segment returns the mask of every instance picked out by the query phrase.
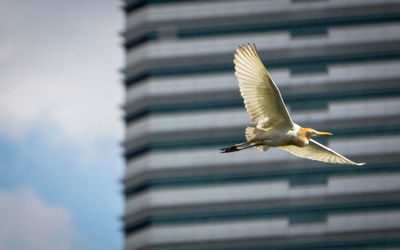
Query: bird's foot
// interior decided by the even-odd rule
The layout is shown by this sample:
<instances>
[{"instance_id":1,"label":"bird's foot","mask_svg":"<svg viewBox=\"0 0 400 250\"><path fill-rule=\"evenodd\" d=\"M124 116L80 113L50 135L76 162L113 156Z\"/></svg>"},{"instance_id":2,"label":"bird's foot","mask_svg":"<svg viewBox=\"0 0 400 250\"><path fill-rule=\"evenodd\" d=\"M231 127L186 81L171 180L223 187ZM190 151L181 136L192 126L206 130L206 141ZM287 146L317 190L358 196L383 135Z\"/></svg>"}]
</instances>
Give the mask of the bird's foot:
<instances>
[{"instance_id":1,"label":"bird's foot","mask_svg":"<svg viewBox=\"0 0 400 250\"><path fill-rule=\"evenodd\" d=\"M222 151L219 153L228 153L237 151L241 150L237 148L239 147L235 145L232 146L230 146L225 148L219 149Z\"/></svg>"}]
</instances>

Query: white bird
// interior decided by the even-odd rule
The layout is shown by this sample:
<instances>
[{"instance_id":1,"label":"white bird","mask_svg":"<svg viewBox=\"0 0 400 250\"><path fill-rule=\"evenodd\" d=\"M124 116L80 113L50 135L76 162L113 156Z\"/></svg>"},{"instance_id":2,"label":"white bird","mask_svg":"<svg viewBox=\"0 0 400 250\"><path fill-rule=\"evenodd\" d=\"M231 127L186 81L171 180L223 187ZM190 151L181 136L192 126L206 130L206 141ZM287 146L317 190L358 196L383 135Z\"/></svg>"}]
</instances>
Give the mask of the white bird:
<instances>
[{"instance_id":1,"label":"white bird","mask_svg":"<svg viewBox=\"0 0 400 250\"><path fill-rule=\"evenodd\" d=\"M311 128L304 128L293 122L284 103L279 90L271 78L258 55L255 44L240 46L236 50L234 62L235 66L235 74L238 80L241 94L244 99L245 106L252 123L257 123L256 127L247 127L245 133L247 142L234 145L221 149L221 153L226 153L238 151L253 147L262 151L266 151L271 147L277 147L297 156L314 160L331 163L358 165L363 165L366 163L357 163L350 160L329 148L312 139L318 136L332 135L332 133L326 132L320 132Z\"/></svg>"}]
</instances>

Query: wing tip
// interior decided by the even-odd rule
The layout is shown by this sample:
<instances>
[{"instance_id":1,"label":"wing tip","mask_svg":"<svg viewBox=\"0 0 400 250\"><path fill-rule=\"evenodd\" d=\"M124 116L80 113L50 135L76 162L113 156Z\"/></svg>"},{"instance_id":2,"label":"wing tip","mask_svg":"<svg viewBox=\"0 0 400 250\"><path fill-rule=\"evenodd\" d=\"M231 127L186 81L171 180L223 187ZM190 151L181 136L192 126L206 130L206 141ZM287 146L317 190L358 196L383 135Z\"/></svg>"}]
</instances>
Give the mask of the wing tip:
<instances>
[{"instance_id":1,"label":"wing tip","mask_svg":"<svg viewBox=\"0 0 400 250\"><path fill-rule=\"evenodd\" d=\"M257 50L256 48L256 44L253 42L247 42L249 43L244 43L239 45L237 48L236 52L242 51L248 49L252 51L256 51Z\"/></svg>"},{"instance_id":2,"label":"wing tip","mask_svg":"<svg viewBox=\"0 0 400 250\"><path fill-rule=\"evenodd\" d=\"M360 166L362 166L366 164L366 162L362 162L364 163L355 163L355 165Z\"/></svg>"}]
</instances>

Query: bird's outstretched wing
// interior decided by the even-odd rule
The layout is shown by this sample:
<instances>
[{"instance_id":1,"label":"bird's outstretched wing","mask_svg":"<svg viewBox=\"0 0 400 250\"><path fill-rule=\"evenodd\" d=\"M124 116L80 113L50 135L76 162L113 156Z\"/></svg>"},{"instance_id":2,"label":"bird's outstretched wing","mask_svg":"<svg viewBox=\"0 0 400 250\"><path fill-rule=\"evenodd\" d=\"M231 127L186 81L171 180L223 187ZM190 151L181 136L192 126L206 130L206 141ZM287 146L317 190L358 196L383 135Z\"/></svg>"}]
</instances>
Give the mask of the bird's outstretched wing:
<instances>
[{"instance_id":1,"label":"bird's outstretched wing","mask_svg":"<svg viewBox=\"0 0 400 250\"><path fill-rule=\"evenodd\" d=\"M278 147L289 152L297 156L309 159L314 160L330 163L345 164L354 165L358 165L360 166L366 163L356 163L350 160L329 148L311 139L310 138L309 144L303 147L299 147L291 145L289 146L284 146Z\"/></svg>"},{"instance_id":2,"label":"bird's outstretched wing","mask_svg":"<svg viewBox=\"0 0 400 250\"><path fill-rule=\"evenodd\" d=\"M245 106L253 124L261 122L261 128L267 128L271 126L278 127L284 127L291 128L293 124L282 98L279 90L271 78L268 72L264 66L257 52L255 45L248 44L237 48L234 61L235 67L235 74L239 82L240 92L244 99Z\"/></svg>"}]
</instances>

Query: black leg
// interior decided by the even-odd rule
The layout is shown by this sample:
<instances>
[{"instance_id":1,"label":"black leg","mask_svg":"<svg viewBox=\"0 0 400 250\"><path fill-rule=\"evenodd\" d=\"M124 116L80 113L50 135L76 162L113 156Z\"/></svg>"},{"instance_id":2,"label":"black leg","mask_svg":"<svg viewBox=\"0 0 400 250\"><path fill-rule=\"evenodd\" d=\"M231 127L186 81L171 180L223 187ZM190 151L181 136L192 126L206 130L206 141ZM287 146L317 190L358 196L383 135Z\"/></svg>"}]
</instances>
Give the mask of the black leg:
<instances>
[{"instance_id":1,"label":"black leg","mask_svg":"<svg viewBox=\"0 0 400 250\"><path fill-rule=\"evenodd\" d=\"M246 142L244 143L236 144L225 148L219 149L222 151L219 153L227 153L239 151L249 148L261 145L263 144L258 143L244 147L240 147L251 143L253 142Z\"/></svg>"}]
</instances>

